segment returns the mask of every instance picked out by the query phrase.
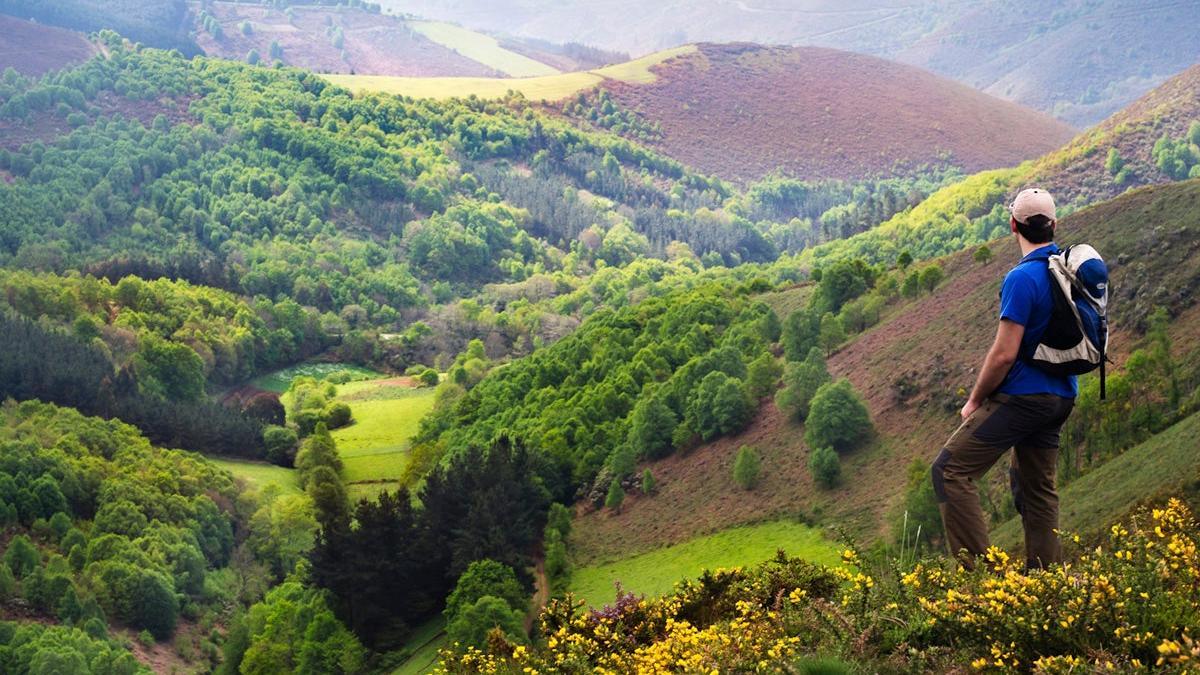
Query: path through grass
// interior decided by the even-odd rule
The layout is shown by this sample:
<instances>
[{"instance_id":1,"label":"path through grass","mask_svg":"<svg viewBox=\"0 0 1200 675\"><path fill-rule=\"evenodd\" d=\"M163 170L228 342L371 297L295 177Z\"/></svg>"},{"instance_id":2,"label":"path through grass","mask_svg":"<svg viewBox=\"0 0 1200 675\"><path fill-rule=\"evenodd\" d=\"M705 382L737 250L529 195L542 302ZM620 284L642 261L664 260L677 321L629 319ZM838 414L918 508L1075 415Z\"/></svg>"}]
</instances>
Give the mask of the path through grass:
<instances>
[{"instance_id":1,"label":"path through grass","mask_svg":"<svg viewBox=\"0 0 1200 675\"><path fill-rule=\"evenodd\" d=\"M753 565L772 558L779 549L812 562L830 565L839 564L841 548L827 538L816 528L790 521L777 521L733 528L719 533L615 561L576 569L572 574L569 590L592 606L599 607L614 600L614 582L619 581L623 589L648 596L662 595L670 591L679 580L696 577L705 569L727 568Z\"/></svg>"}]
</instances>

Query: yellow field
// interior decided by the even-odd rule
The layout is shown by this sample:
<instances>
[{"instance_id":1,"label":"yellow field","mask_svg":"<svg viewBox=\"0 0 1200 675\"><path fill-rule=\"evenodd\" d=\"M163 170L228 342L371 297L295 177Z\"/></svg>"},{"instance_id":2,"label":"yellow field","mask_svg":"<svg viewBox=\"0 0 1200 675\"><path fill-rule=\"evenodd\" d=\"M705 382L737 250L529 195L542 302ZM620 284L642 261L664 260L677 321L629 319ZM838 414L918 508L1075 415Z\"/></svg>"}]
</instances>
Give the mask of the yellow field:
<instances>
[{"instance_id":1,"label":"yellow field","mask_svg":"<svg viewBox=\"0 0 1200 675\"><path fill-rule=\"evenodd\" d=\"M557 101L593 87L608 79L631 83L652 83L657 78L650 68L672 58L697 51L693 44L653 53L625 63L608 66L595 70L534 77L504 78L436 77L429 78L331 74L322 76L333 83L356 92L377 92L403 95L419 98L445 99L472 95L487 99L504 97L510 90L519 92L531 100Z\"/></svg>"},{"instance_id":2,"label":"yellow field","mask_svg":"<svg viewBox=\"0 0 1200 675\"><path fill-rule=\"evenodd\" d=\"M449 48L468 58L513 77L535 77L559 74L558 70L548 65L504 48L492 37L453 24L435 21L410 21L408 25L432 41Z\"/></svg>"}]
</instances>

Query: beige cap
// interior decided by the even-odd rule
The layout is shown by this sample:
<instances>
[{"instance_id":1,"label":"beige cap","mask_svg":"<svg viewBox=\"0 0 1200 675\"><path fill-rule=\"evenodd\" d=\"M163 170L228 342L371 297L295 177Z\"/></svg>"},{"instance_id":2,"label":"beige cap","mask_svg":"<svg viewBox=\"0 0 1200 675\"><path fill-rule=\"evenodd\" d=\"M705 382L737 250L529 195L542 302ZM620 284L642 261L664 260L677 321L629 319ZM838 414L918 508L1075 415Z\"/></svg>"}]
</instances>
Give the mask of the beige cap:
<instances>
[{"instance_id":1,"label":"beige cap","mask_svg":"<svg viewBox=\"0 0 1200 675\"><path fill-rule=\"evenodd\" d=\"M1030 188L1021 191L1016 197L1009 208L1012 215L1017 221L1023 224L1027 224L1028 218L1035 215L1042 215L1052 220L1056 220L1056 209L1054 201L1049 192L1039 188Z\"/></svg>"}]
</instances>

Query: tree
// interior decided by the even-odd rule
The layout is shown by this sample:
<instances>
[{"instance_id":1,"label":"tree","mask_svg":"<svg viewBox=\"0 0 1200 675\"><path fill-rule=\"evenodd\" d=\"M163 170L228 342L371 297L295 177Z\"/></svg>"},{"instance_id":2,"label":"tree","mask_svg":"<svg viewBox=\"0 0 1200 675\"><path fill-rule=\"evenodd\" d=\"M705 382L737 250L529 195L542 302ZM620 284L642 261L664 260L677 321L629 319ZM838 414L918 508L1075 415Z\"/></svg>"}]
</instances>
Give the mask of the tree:
<instances>
[{"instance_id":1,"label":"tree","mask_svg":"<svg viewBox=\"0 0 1200 675\"><path fill-rule=\"evenodd\" d=\"M263 436L266 455L266 459L272 463L282 466L291 466L294 460L298 440L296 432L292 429L280 426L269 426L264 429Z\"/></svg>"},{"instance_id":2,"label":"tree","mask_svg":"<svg viewBox=\"0 0 1200 675\"><path fill-rule=\"evenodd\" d=\"M815 482L822 487L830 488L837 484L840 479L841 472L840 459L837 453L830 446L820 446L813 449L810 453L808 464L810 472Z\"/></svg>"},{"instance_id":3,"label":"tree","mask_svg":"<svg viewBox=\"0 0 1200 675\"><path fill-rule=\"evenodd\" d=\"M826 366L824 356L819 347L813 347L804 361L788 364L784 376L784 388L777 393L774 404L793 421L802 422L807 419L812 400L819 388L831 379Z\"/></svg>"},{"instance_id":4,"label":"tree","mask_svg":"<svg viewBox=\"0 0 1200 675\"><path fill-rule=\"evenodd\" d=\"M335 444L324 422L317 424L313 432L303 443L296 457L295 465L299 472L301 485L307 485L310 474L319 466L329 467L336 474L340 474L343 466Z\"/></svg>"},{"instance_id":5,"label":"tree","mask_svg":"<svg viewBox=\"0 0 1200 675\"><path fill-rule=\"evenodd\" d=\"M499 630L507 640L522 643L527 641L523 626L523 613L514 610L502 599L491 596L484 596L468 607L464 608L447 627L447 635L451 644L462 650L472 647L479 649L486 649L488 636L493 630Z\"/></svg>"},{"instance_id":6,"label":"tree","mask_svg":"<svg viewBox=\"0 0 1200 675\"><path fill-rule=\"evenodd\" d=\"M940 265L936 264L932 264L920 272L920 284L921 288L931 293L935 290L945 277L944 272Z\"/></svg>"},{"instance_id":7,"label":"tree","mask_svg":"<svg viewBox=\"0 0 1200 675\"><path fill-rule=\"evenodd\" d=\"M349 405L342 401L332 401L323 409L323 416L328 429L336 429L348 425L352 420L352 411Z\"/></svg>"},{"instance_id":8,"label":"tree","mask_svg":"<svg viewBox=\"0 0 1200 675\"><path fill-rule=\"evenodd\" d=\"M822 385L813 398L807 421L805 440L810 448L831 447L840 453L848 451L870 434L872 427L868 412L865 405L854 390L848 379L843 379Z\"/></svg>"},{"instance_id":9,"label":"tree","mask_svg":"<svg viewBox=\"0 0 1200 675\"><path fill-rule=\"evenodd\" d=\"M256 49L251 49L247 54L245 60L250 65L257 65L261 62L261 57L259 53Z\"/></svg>"},{"instance_id":10,"label":"tree","mask_svg":"<svg viewBox=\"0 0 1200 675\"><path fill-rule=\"evenodd\" d=\"M783 372L783 368L773 354L769 352L764 352L748 365L746 386L748 391L753 398L758 399L773 393L776 389Z\"/></svg>"},{"instance_id":11,"label":"tree","mask_svg":"<svg viewBox=\"0 0 1200 675\"><path fill-rule=\"evenodd\" d=\"M920 293L921 287L921 276L919 270L913 270L905 277L901 287L901 294L907 298L915 298Z\"/></svg>"},{"instance_id":12,"label":"tree","mask_svg":"<svg viewBox=\"0 0 1200 675\"><path fill-rule=\"evenodd\" d=\"M707 374L688 398L686 413L687 425L696 431L706 441L721 435L732 433L741 429L749 420L752 409L751 404L740 380L731 377L720 371L715 371Z\"/></svg>"},{"instance_id":13,"label":"tree","mask_svg":"<svg viewBox=\"0 0 1200 675\"><path fill-rule=\"evenodd\" d=\"M174 630L178 614L178 605L174 591L169 581L162 575L156 573L144 572L139 575L132 600L134 615L134 624L150 631L156 639L163 640L170 637Z\"/></svg>"},{"instance_id":14,"label":"tree","mask_svg":"<svg viewBox=\"0 0 1200 675\"><path fill-rule=\"evenodd\" d=\"M647 468L643 471L641 483L641 489L643 494L649 496L656 490L656 481L650 468Z\"/></svg>"},{"instance_id":15,"label":"tree","mask_svg":"<svg viewBox=\"0 0 1200 675\"><path fill-rule=\"evenodd\" d=\"M906 249L901 251L897 258L896 265L902 270L907 268L913 261L913 255Z\"/></svg>"},{"instance_id":16,"label":"tree","mask_svg":"<svg viewBox=\"0 0 1200 675\"><path fill-rule=\"evenodd\" d=\"M668 455L672 448L671 440L678 421L673 410L662 401L660 396L650 395L639 398L630 416L629 430L627 436L628 444L635 452L638 457L653 459Z\"/></svg>"},{"instance_id":17,"label":"tree","mask_svg":"<svg viewBox=\"0 0 1200 675\"><path fill-rule=\"evenodd\" d=\"M993 257L993 254L989 246L985 244L977 248L973 255L973 260L984 265L988 265L991 261Z\"/></svg>"},{"instance_id":18,"label":"tree","mask_svg":"<svg viewBox=\"0 0 1200 675\"><path fill-rule=\"evenodd\" d=\"M1125 162L1116 147L1111 147L1108 152L1105 164L1105 167L1109 174L1115 176L1124 168Z\"/></svg>"},{"instance_id":19,"label":"tree","mask_svg":"<svg viewBox=\"0 0 1200 675\"><path fill-rule=\"evenodd\" d=\"M22 578L28 575L40 565L41 558L40 554L27 535L21 534L12 538L5 552L4 562L10 571L18 578Z\"/></svg>"},{"instance_id":20,"label":"tree","mask_svg":"<svg viewBox=\"0 0 1200 675\"><path fill-rule=\"evenodd\" d=\"M443 614L449 624L464 611L485 596L500 598L513 610L524 614L528 609L528 597L511 567L490 559L483 559L471 563L463 574L458 579L454 589L446 599L446 605Z\"/></svg>"},{"instance_id":21,"label":"tree","mask_svg":"<svg viewBox=\"0 0 1200 675\"><path fill-rule=\"evenodd\" d=\"M743 445L737 453L733 467L733 478L743 490L750 490L756 485L760 475L761 467L761 461L757 452L754 448Z\"/></svg>"},{"instance_id":22,"label":"tree","mask_svg":"<svg viewBox=\"0 0 1200 675\"><path fill-rule=\"evenodd\" d=\"M306 491L311 499L315 510L316 519L324 531L337 531L349 527L350 517L348 498L342 480L329 465L318 465L308 473Z\"/></svg>"},{"instance_id":23,"label":"tree","mask_svg":"<svg viewBox=\"0 0 1200 675\"><path fill-rule=\"evenodd\" d=\"M133 361L140 388L150 395L175 401L197 401L203 396L205 384L204 364L199 355L188 346L168 341L151 334L141 339Z\"/></svg>"},{"instance_id":24,"label":"tree","mask_svg":"<svg viewBox=\"0 0 1200 675\"><path fill-rule=\"evenodd\" d=\"M821 314L810 308L796 310L788 315L783 327L781 338L784 348L785 357L787 361L799 361L805 358L811 348L819 344L819 333Z\"/></svg>"},{"instance_id":25,"label":"tree","mask_svg":"<svg viewBox=\"0 0 1200 675\"><path fill-rule=\"evenodd\" d=\"M834 314L827 312L822 316L820 326L820 341L825 350L827 355L832 353L835 348L846 340L846 334L841 322Z\"/></svg>"},{"instance_id":26,"label":"tree","mask_svg":"<svg viewBox=\"0 0 1200 675\"><path fill-rule=\"evenodd\" d=\"M619 480L615 478L611 482L605 500L605 506L609 509L615 512L619 510L625 498L625 492Z\"/></svg>"}]
</instances>

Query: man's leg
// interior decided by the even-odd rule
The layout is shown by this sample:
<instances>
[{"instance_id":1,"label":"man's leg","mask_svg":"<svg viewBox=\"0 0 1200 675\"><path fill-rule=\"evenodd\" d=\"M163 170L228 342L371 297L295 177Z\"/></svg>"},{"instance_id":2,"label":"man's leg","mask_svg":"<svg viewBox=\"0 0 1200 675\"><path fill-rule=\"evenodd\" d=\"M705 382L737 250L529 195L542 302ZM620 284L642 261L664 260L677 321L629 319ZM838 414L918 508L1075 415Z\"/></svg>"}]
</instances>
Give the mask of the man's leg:
<instances>
[{"instance_id":1,"label":"man's leg","mask_svg":"<svg viewBox=\"0 0 1200 675\"><path fill-rule=\"evenodd\" d=\"M1021 506L1019 510L1024 528L1027 569L1041 569L1048 565L1062 562L1061 546L1057 532L1059 515L1058 498L1055 487L1058 452L1058 447L1044 448L1026 444L1016 446L1017 480L1020 490Z\"/></svg>"},{"instance_id":2,"label":"man's leg","mask_svg":"<svg viewBox=\"0 0 1200 675\"><path fill-rule=\"evenodd\" d=\"M1011 445L998 444L994 439L980 440L975 433L985 426L995 429L997 418L1002 416L1003 403L995 399L990 399L958 427L934 462L931 471L935 495L938 500L950 552L957 557L964 568L973 569L975 557L984 554L989 546L988 527L981 508L975 482L987 472Z\"/></svg>"},{"instance_id":3,"label":"man's leg","mask_svg":"<svg viewBox=\"0 0 1200 675\"><path fill-rule=\"evenodd\" d=\"M1039 569L1062 561L1061 545L1057 531L1059 524L1059 514L1056 478L1061 429L1073 407L1073 400L1052 396L1039 396L1036 404L1047 411L1047 421L1042 427L1017 444L1014 453L1014 500L1018 500L1017 509L1021 516L1025 535L1027 569Z\"/></svg>"}]
</instances>

